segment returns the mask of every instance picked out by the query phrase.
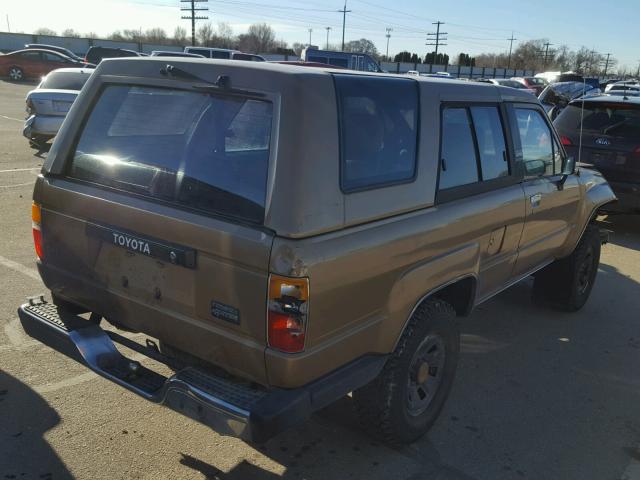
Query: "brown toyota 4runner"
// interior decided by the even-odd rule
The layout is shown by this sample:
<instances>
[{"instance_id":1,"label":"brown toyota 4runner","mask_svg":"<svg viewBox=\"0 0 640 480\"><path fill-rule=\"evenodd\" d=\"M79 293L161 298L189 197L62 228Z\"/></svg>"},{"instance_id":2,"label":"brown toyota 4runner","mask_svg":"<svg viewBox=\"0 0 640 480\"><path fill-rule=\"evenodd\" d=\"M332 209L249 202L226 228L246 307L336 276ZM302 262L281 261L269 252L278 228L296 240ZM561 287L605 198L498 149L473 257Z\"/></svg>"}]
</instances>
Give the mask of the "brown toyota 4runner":
<instances>
[{"instance_id":1,"label":"brown toyota 4runner","mask_svg":"<svg viewBox=\"0 0 640 480\"><path fill-rule=\"evenodd\" d=\"M36 183L32 216L38 268L54 304L34 298L18 310L26 333L148 400L168 406L223 433L259 443L351 392L366 429L386 442L411 442L426 432L434 422L452 386L460 349L455 319L518 281L535 274L534 298L572 312L584 306L595 281L602 237L591 221L600 207L616 199L603 177L591 170L575 169L536 98L514 89L452 80L349 72L262 63L153 58L104 60L71 108ZM128 359L114 344L123 345L155 360L141 363ZM144 346L117 329L144 333L151 337ZM116 327L102 330L105 321Z\"/></svg>"}]
</instances>

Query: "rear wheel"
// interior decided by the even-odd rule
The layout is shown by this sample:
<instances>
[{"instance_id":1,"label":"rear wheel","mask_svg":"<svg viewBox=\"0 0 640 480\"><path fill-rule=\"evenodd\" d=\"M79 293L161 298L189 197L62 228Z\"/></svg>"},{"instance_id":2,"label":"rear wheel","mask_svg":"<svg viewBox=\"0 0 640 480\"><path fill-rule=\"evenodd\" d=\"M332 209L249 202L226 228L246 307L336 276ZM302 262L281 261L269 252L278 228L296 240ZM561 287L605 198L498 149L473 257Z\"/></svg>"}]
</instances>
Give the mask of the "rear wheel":
<instances>
[{"instance_id":1,"label":"rear wheel","mask_svg":"<svg viewBox=\"0 0 640 480\"><path fill-rule=\"evenodd\" d=\"M455 310L447 303L436 298L424 301L411 318L399 342L380 375L373 382L352 393L363 428L373 436L386 443L401 444L413 442L426 433L437 419L453 383L459 354L459 336L455 323Z\"/></svg>"},{"instance_id":2,"label":"rear wheel","mask_svg":"<svg viewBox=\"0 0 640 480\"><path fill-rule=\"evenodd\" d=\"M589 224L573 253L568 257L556 261L536 274L535 279L533 293L534 300L538 303L547 304L562 310L572 312L581 309L588 299L594 284L598 268L601 250L600 236L597 227Z\"/></svg>"},{"instance_id":3,"label":"rear wheel","mask_svg":"<svg viewBox=\"0 0 640 480\"><path fill-rule=\"evenodd\" d=\"M19 67L15 66L9 68L9 78L14 81L21 81L25 79L23 70Z\"/></svg>"}]
</instances>

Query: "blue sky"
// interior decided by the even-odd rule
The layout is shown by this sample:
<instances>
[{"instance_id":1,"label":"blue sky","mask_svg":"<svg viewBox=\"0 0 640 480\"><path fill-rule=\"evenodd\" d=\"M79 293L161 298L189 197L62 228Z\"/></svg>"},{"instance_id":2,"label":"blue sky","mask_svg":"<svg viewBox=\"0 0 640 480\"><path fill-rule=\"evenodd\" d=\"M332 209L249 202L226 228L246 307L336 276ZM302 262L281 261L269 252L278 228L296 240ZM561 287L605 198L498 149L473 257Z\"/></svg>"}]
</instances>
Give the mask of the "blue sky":
<instances>
[{"instance_id":1,"label":"blue sky","mask_svg":"<svg viewBox=\"0 0 640 480\"><path fill-rule=\"evenodd\" d=\"M602 53L611 53L623 65L635 69L640 59L640 30L637 25L640 15L640 0L617 0L610 2L587 0L537 0L533 1L473 0L440 1L426 0L348 0L346 39L370 38L382 53L386 48L385 28L391 27L390 54L406 49L424 54L426 33L435 31L431 22L443 20L448 39L443 51L453 57L462 51L473 54L489 51L507 51L512 29L518 41L547 37L555 45L565 44L575 49L583 45ZM0 9L0 30L6 30L6 14L13 30L29 32L39 27L48 27L58 31L68 28L105 34L117 29L164 27L170 34L177 25L190 26L188 21L180 20L179 0L31 0L27 9L22 2L4 2ZM343 0L311 0L307 1L279 0L209 0L209 17L213 22L224 21L230 24L236 33L241 33L252 23L262 21L270 23L280 38L290 42L309 42L309 28L313 29L312 42L323 46L326 40L326 27L331 26L330 41L337 44L341 38L342 15L336 11L343 7Z\"/></svg>"}]
</instances>

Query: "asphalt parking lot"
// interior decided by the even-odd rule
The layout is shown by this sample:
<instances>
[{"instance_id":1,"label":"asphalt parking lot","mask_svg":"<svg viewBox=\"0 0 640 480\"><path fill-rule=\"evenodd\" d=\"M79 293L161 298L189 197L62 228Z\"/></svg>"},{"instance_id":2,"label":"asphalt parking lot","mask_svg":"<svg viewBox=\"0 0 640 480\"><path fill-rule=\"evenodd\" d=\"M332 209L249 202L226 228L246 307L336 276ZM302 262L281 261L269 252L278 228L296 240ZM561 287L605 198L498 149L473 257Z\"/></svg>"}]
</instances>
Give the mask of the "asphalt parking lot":
<instances>
[{"instance_id":1,"label":"asphalt parking lot","mask_svg":"<svg viewBox=\"0 0 640 480\"><path fill-rule=\"evenodd\" d=\"M358 430L348 397L314 416L309 422L257 447L219 435L171 411L153 405L91 373L84 368L26 337L19 326L16 309L28 296L45 291L35 269L30 220L31 188L44 158L31 149L21 135L25 94L32 86L0 82L0 368L0 479L129 479L247 479L304 478L315 479L595 479L628 480L640 478L640 217L602 218L603 225L612 230L611 243L603 247L601 268L590 300L581 312L566 315L530 303L530 281L516 286L481 306L461 323L462 353L458 374L449 400L434 429L419 442L398 450L377 444Z\"/></svg>"}]
</instances>

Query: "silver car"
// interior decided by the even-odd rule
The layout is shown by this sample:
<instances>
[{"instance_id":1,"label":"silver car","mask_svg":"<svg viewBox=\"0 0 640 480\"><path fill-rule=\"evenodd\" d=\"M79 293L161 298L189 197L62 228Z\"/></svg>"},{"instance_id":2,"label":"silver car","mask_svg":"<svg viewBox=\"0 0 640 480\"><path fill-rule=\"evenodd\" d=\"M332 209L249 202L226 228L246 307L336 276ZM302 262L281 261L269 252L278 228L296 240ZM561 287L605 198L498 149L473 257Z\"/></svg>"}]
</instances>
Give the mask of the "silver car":
<instances>
[{"instance_id":1,"label":"silver car","mask_svg":"<svg viewBox=\"0 0 640 480\"><path fill-rule=\"evenodd\" d=\"M41 149L47 141L56 135L75 99L85 83L92 73L94 69L80 68L64 68L54 70L44 77L38 87L27 94L26 101L26 109L28 116L22 133L29 141L32 147Z\"/></svg>"}]
</instances>

